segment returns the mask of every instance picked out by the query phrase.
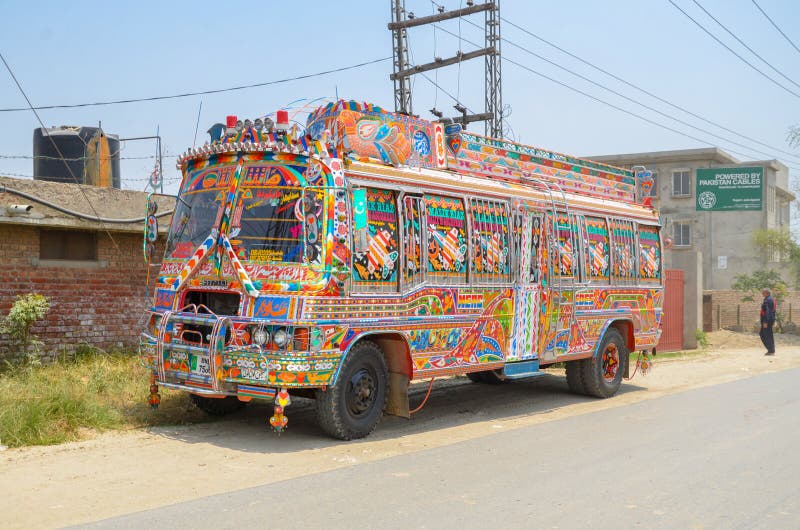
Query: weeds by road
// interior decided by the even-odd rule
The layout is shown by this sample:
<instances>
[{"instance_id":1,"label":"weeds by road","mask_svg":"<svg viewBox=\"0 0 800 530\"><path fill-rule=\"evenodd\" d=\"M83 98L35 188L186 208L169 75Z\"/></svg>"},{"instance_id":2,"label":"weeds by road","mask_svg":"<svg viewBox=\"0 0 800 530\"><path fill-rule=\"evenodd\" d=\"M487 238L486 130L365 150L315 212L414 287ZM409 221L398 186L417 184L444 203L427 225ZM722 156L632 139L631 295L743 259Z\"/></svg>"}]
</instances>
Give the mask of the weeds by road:
<instances>
[{"instance_id":1,"label":"weeds by road","mask_svg":"<svg viewBox=\"0 0 800 530\"><path fill-rule=\"evenodd\" d=\"M0 443L10 447L57 444L84 438L93 431L100 431L158 425L171 425L201 421L206 417L191 405L185 394L161 389L162 402L157 412L152 411L147 404L148 386L148 374L134 355L114 354L87 354L74 359L58 361L51 365L18 367L0 374Z\"/></svg>"}]
</instances>

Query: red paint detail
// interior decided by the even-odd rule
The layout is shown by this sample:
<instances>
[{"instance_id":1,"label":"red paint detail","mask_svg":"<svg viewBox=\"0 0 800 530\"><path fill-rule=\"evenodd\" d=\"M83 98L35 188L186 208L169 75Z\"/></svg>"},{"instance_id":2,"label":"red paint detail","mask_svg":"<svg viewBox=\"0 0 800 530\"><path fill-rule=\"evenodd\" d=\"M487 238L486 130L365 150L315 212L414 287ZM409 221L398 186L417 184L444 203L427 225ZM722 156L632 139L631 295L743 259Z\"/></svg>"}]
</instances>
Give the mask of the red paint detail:
<instances>
[{"instance_id":1,"label":"red paint detail","mask_svg":"<svg viewBox=\"0 0 800 530\"><path fill-rule=\"evenodd\" d=\"M237 123L238 119L236 115L228 115L226 118L226 124L227 128L235 128Z\"/></svg>"}]
</instances>

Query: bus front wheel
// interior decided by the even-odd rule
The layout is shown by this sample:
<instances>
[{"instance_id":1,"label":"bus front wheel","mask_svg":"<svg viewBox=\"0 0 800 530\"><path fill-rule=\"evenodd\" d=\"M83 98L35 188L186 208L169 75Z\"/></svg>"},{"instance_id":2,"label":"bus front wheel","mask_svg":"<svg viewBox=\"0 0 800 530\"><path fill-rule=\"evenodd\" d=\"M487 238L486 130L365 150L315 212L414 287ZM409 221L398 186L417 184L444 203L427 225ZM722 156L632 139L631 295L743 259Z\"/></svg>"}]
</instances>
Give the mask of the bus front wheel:
<instances>
[{"instance_id":1,"label":"bus front wheel","mask_svg":"<svg viewBox=\"0 0 800 530\"><path fill-rule=\"evenodd\" d=\"M381 419L388 395L388 372L383 354L379 347L371 341L365 340L355 345L346 356L341 367L336 383L325 390L318 390L316 396L316 409L318 422L323 430L332 437L343 440L362 438L373 431Z\"/></svg>"}]
</instances>

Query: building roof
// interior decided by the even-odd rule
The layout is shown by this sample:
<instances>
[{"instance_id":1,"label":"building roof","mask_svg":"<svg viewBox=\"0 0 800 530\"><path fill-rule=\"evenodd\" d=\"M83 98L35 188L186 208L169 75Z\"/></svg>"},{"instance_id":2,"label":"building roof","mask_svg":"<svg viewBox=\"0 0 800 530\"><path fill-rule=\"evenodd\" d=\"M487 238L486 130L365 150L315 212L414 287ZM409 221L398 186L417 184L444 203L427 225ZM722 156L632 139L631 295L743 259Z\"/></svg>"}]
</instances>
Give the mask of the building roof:
<instances>
[{"instance_id":1,"label":"building roof","mask_svg":"<svg viewBox=\"0 0 800 530\"><path fill-rule=\"evenodd\" d=\"M121 232L142 232L148 193L84 185L12 178L0 176L0 224L27 225ZM167 231L175 203L174 197L160 195L155 197L158 204L159 232L163 233ZM27 213L12 212L8 209L12 205L32 206Z\"/></svg>"},{"instance_id":2,"label":"building roof","mask_svg":"<svg viewBox=\"0 0 800 530\"><path fill-rule=\"evenodd\" d=\"M710 161L725 164L740 164L740 161L728 153L716 147L711 147L707 148L703 148L634 153L591 156L585 157L592 160L603 161L614 161L621 164L651 163L687 161L697 160Z\"/></svg>"},{"instance_id":3,"label":"building roof","mask_svg":"<svg viewBox=\"0 0 800 530\"><path fill-rule=\"evenodd\" d=\"M789 168L777 159L753 161L741 161L725 151L717 147L659 151L589 156L584 158L592 160L620 165L652 164L697 161L744 166L748 165L768 167L776 171L785 171Z\"/></svg>"}]
</instances>

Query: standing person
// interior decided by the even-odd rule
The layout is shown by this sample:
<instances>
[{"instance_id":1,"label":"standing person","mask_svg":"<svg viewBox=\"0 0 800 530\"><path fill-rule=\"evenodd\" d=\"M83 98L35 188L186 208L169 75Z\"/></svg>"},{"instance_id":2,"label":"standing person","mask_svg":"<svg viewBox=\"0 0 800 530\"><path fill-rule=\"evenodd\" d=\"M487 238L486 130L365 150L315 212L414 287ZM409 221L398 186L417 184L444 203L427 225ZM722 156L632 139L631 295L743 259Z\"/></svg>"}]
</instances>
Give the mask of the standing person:
<instances>
[{"instance_id":1,"label":"standing person","mask_svg":"<svg viewBox=\"0 0 800 530\"><path fill-rule=\"evenodd\" d=\"M763 301L761 306L760 317L761 326L759 334L763 344L767 349L766 355L774 355L775 353L773 330L776 314L776 306L774 298L771 295L771 290L765 287L762 291Z\"/></svg>"}]
</instances>

